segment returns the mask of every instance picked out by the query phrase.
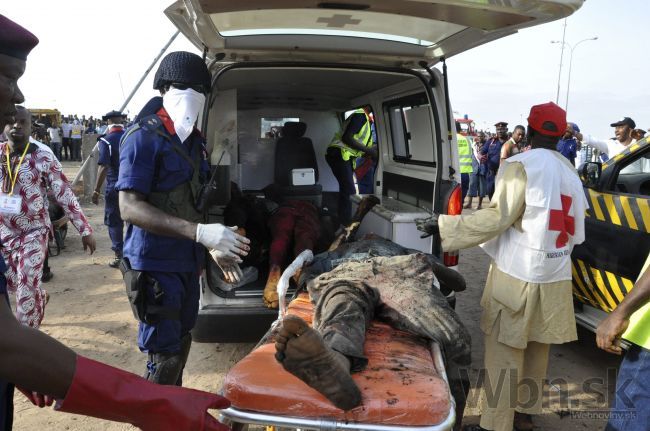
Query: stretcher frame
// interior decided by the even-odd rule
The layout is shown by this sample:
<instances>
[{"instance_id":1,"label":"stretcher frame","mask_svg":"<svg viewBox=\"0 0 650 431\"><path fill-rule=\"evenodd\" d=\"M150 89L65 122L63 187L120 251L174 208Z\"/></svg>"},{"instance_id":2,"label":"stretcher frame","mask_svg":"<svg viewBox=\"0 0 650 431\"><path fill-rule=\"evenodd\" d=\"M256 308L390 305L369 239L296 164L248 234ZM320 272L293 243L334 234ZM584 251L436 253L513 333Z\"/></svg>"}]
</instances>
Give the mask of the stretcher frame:
<instances>
[{"instance_id":1,"label":"stretcher frame","mask_svg":"<svg viewBox=\"0 0 650 431\"><path fill-rule=\"evenodd\" d=\"M220 421L231 426L234 431L240 430L246 425L257 425L309 430L324 430L331 431L344 430L391 431L419 430L424 431L447 431L452 429L456 419L455 408L455 400L448 389L450 407L447 417L440 423L428 426L403 426L345 422L334 419L324 418L303 418L273 414L261 413L230 407L220 411ZM449 387L448 377L445 370L443 355L439 345L433 340L430 345L430 351L433 361L436 370Z\"/></svg>"}]
</instances>

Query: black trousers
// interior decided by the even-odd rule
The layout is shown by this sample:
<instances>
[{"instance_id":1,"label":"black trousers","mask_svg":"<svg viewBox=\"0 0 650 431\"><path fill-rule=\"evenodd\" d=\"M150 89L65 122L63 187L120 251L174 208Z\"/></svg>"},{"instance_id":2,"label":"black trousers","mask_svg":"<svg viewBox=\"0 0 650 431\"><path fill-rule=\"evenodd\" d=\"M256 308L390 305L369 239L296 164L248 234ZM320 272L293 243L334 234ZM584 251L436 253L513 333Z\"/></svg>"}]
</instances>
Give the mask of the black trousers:
<instances>
[{"instance_id":1,"label":"black trousers","mask_svg":"<svg viewBox=\"0 0 650 431\"><path fill-rule=\"evenodd\" d=\"M338 207L338 211L339 223L345 226L349 224L351 217L352 208L350 196L356 193L354 182L352 164L352 160L343 161L340 148L330 147L326 154L326 160L339 184Z\"/></svg>"}]
</instances>

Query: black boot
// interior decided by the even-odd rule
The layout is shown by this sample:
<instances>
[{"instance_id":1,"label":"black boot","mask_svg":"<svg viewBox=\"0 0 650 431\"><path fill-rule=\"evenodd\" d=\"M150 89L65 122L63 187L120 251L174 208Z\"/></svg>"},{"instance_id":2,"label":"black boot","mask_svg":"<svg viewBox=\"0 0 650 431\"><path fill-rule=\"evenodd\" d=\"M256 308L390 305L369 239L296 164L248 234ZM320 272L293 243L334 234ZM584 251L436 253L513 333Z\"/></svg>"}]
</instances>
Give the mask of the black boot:
<instances>
[{"instance_id":1,"label":"black boot","mask_svg":"<svg viewBox=\"0 0 650 431\"><path fill-rule=\"evenodd\" d=\"M116 251L114 260L110 261L108 265L113 268L118 268L121 260L122 258L122 254L117 252Z\"/></svg>"},{"instance_id":2,"label":"black boot","mask_svg":"<svg viewBox=\"0 0 650 431\"><path fill-rule=\"evenodd\" d=\"M176 386L182 386L182 381L184 368L186 364L189 355L192 339L191 334L188 334L181 338L181 352L180 352L182 364L181 370L178 378L176 382Z\"/></svg>"},{"instance_id":3,"label":"black boot","mask_svg":"<svg viewBox=\"0 0 650 431\"><path fill-rule=\"evenodd\" d=\"M148 380L155 383L165 385L175 385L181 375L182 369L182 359L180 353L173 354L165 353L157 353L155 354L149 353L148 358L147 370L143 377Z\"/></svg>"}]
</instances>

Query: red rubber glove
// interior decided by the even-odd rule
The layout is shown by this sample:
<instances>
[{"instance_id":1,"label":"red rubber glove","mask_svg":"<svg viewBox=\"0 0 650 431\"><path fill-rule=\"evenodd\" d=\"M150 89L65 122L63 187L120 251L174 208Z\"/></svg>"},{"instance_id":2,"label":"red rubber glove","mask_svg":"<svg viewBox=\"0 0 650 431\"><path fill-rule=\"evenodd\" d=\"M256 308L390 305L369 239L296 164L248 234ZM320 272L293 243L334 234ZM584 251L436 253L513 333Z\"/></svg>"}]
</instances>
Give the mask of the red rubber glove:
<instances>
[{"instance_id":1,"label":"red rubber glove","mask_svg":"<svg viewBox=\"0 0 650 431\"><path fill-rule=\"evenodd\" d=\"M185 430L210 431L228 431L229 427L220 423L207 412L208 409L221 409L229 407L230 402L221 396L191 389L174 386L158 385L133 374L78 355L74 377L65 399L56 405L55 409L65 412L85 415L113 421L130 423L146 431Z\"/></svg>"}]
</instances>

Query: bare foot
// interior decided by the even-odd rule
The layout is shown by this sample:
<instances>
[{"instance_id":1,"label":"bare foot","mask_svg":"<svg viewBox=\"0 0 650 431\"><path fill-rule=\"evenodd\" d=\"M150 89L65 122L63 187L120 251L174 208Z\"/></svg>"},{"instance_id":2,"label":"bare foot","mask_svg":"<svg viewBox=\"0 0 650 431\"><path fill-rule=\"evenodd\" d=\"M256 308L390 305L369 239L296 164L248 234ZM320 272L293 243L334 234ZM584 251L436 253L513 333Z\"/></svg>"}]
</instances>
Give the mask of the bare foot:
<instances>
[{"instance_id":1,"label":"bare foot","mask_svg":"<svg viewBox=\"0 0 650 431\"><path fill-rule=\"evenodd\" d=\"M276 340L276 360L282 364L283 368L323 395L337 407L343 410L349 410L361 404L361 394L350 374L350 363L345 356L331 349L326 345L318 332L297 316L288 315L284 319Z\"/></svg>"},{"instance_id":2,"label":"bare foot","mask_svg":"<svg viewBox=\"0 0 650 431\"><path fill-rule=\"evenodd\" d=\"M278 298L277 289L277 285L281 277L282 272L280 267L276 265L272 265L270 268L268 277L263 294L264 304L269 308L278 308L279 303Z\"/></svg>"}]
</instances>

